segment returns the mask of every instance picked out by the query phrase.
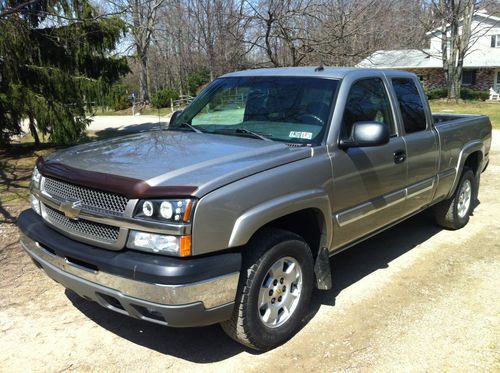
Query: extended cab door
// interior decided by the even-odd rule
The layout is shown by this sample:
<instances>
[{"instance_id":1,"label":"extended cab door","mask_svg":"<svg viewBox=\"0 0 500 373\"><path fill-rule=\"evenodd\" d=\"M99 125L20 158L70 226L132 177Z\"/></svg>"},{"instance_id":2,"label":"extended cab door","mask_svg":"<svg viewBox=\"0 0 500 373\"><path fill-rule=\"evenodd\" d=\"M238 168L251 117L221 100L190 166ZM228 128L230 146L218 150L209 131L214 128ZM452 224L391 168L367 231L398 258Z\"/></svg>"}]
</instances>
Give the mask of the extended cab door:
<instances>
[{"instance_id":1,"label":"extended cab door","mask_svg":"<svg viewBox=\"0 0 500 373\"><path fill-rule=\"evenodd\" d=\"M406 206L407 213L413 212L426 206L431 203L437 182L437 175L439 164L439 147L438 136L431 123L431 117L421 86L413 77L390 77L398 105L398 115L403 125L403 139L406 143L408 172Z\"/></svg>"},{"instance_id":2,"label":"extended cab door","mask_svg":"<svg viewBox=\"0 0 500 373\"><path fill-rule=\"evenodd\" d=\"M399 134L386 80L381 74L380 77L370 77L358 79L351 84L347 93L344 91L339 94L338 108L342 107L342 95L346 95L343 113L339 116L335 113L337 123L341 121L336 140L349 138L353 123L361 121L376 121L384 123L389 127L391 138L388 144L371 147L353 147L343 150L334 146L330 152L333 178L332 205L334 223L333 248L337 249L352 241L367 235L401 217L401 206L405 199L405 189L407 178L406 146L404 141ZM344 80L343 84L350 84Z\"/></svg>"}]
</instances>

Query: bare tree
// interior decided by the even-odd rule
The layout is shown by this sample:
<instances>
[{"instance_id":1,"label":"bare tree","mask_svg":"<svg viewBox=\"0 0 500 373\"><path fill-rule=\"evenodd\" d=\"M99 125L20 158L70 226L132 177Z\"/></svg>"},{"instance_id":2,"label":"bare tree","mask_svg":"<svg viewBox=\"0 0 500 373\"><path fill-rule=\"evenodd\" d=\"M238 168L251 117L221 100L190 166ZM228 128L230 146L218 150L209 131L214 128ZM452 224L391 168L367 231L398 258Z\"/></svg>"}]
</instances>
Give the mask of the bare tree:
<instances>
[{"instance_id":1,"label":"bare tree","mask_svg":"<svg viewBox=\"0 0 500 373\"><path fill-rule=\"evenodd\" d=\"M439 40L440 48L434 48L430 50L429 55L442 60L449 100L458 100L460 96L461 85L464 63L465 58L475 51L474 46L479 39L486 34L495 26L494 22L485 22L489 18L482 8L496 5L490 0L435 0L430 3L429 13L427 16L427 21L422 22L427 30L432 30L431 35ZM481 17L475 16L482 13Z\"/></svg>"},{"instance_id":2,"label":"bare tree","mask_svg":"<svg viewBox=\"0 0 500 373\"><path fill-rule=\"evenodd\" d=\"M316 31L321 23L320 16L320 7L324 6L319 1L313 0L262 0L257 2L251 1L243 1L239 20L246 25L247 29L243 35L245 43L250 50L261 51L260 56L266 56L267 62L274 66L299 66L310 53L314 52L318 42L316 38Z\"/></svg>"},{"instance_id":3,"label":"bare tree","mask_svg":"<svg viewBox=\"0 0 500 373\"><path fill-rule=\"evenodd\" d=\"M153 92L165 88L173 88L181 93L187 93L189 78L207 70L211 79L227 72L240 69L270 66L337 65L352 65L379 49L410 48L420 48L425 30L420 20L420 13L429 10L423 5L428 0L105 0L125 2L122 8L131 26L130 41L137 53L137 60L132 66L136 78L127 80L131 82L140 81L141 89L149 83ZM133 15L140 15L144 13L133 26ZM147 7L141 11L141 2Z\"/></svg>"},{"instance_id":4,"label":"bare tree","mask_svg":"<svg viewBox=\"0 0 500 373\"><path fill-rule=\"evenodd\" d=\"M139 99L144 102L148 102L150 97L149 74L149 64L148 60L154 32L155 32L160 8L165 4L166 0L105 0L115 13L120 13L128 25L130 31L131 41L131 46L133 46L138 64L139 86Z\"/></svg>"},{"instance_id":5,"label":"bare tree","mask_svg":"<svg viewBox=\"0 0 500 373\"><path fill-rule=\"evenodd\" d=\"M472 22L475 12L476 1L472 0L440 0L434 4L434 14L440 23L440 29L439 36L441 39L441 56L448 92L448 99L452 100L456 100L460 98L461 81L463 70L464 58L472 45L471 41L472 31Z\"/></svg>"}]
</instances>

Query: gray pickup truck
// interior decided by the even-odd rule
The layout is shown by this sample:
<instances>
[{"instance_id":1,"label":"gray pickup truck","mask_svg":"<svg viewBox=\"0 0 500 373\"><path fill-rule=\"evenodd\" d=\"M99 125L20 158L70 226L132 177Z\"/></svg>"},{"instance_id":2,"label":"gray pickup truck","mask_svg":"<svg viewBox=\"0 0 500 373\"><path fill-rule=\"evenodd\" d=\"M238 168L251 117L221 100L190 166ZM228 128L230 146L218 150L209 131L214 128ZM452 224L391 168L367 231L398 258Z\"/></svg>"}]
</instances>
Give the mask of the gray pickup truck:
<instances>
[{"instance_id":1,"label":"gray pickup truck","mask_svg":"<svg viewBox=\"0 0 500 373\"><path fill-rule=\"evenodd\" d=\"M111 310L162 325L186 327L220 323L230 337L251 348L265 350L277 346L293 336L302 325L314 288L331 288L329 257L429 207L439 225L450 230L465 226L477 200L480 175L487 165L491 139L491 124L486 116L458 115L432 115L416 75L404 72L362 69L313 67L252 70L228 74L212 82L189 107L173 116L168 128L72 147L38 160L31 179L31 209L24 211L18 219L22 247L46 274L70 290Z\"/></svg>"}]
</instances>

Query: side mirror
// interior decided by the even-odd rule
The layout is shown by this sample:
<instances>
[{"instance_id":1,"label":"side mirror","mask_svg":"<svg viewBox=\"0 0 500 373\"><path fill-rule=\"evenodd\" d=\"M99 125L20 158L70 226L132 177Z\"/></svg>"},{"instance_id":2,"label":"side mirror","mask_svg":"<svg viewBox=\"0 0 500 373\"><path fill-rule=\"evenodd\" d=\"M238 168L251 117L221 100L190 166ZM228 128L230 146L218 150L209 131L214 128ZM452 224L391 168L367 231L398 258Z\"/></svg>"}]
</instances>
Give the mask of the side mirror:
<instances>
[{"instance_id":1,"label":"side mirror","mask_svg":"<svg viewBox=\"0 0 500 373\"><path fill-rule=\"evenodd\" d=\"M349 139L340 141L340 148L345 149L352 147L367 147L380 146L388 143L390 139L388 128L388 125L380 122L362 121L360 122L355 122L352 127L351 135Z\"/></svg>"},{"instance_id":2,"label":"side mirror","mask_svg":"<svg viewBox=\"0 0 500 373\"><path fill-rule=\"evenodd\" d=\"M169 123L169 127L172 127L170 126L175 125L175 122L177 118L183 111L182 110L178 110L174 112L171 117Z\"/></svg>"}]
</instances>

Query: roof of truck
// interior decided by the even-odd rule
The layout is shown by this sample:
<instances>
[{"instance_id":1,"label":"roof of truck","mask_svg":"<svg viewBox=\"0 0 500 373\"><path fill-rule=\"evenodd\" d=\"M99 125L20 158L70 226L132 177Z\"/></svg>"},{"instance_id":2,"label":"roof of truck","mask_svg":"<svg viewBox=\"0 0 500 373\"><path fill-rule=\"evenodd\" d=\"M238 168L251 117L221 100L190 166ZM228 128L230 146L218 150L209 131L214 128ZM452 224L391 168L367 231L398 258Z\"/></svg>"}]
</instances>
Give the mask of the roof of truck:
<instances>
[{"instance_id":1,"label":"roof of truck","mask_svg":"<svg viewBox=\"0 0 500 373\"><path fill-rule=\"evenodd\" d=\"M318 69L318 66L312 66L308 67L294 67L272 68L254 69L234 72L223 75L223 77L238 77L261 76L295 76L310 77L315 76L340 79L344 78L346 75L354 72L371 71L394 73L394 70L368 69L364 68L344 67L323 67L323 69ZM400 72L404 74L406 72Z\"/></svg>"}]
</instances>

